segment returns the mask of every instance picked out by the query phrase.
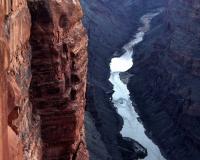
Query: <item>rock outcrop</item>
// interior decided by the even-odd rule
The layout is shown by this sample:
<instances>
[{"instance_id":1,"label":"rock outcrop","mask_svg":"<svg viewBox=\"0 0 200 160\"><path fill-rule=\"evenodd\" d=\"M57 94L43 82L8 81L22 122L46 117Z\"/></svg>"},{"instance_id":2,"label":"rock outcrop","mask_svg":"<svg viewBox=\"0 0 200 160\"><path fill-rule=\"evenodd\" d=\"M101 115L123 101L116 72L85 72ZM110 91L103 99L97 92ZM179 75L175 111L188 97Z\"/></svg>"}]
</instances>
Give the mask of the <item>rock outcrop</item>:
<instances>
[{"instance_id":1,"label":"rock outcrop","mask_svg":"<svg viewBox=\"0 0 200 160\"><path fill-rule=\"evenodd\" d=\"M8 56L6 44L7 44L7 42L4 36L4 18L6 14L6 10L5 6L0 5L0 11L1 9L0 16L0 76L1 74L0 79L0 138L0 160L8 159L8 133L7 128L8 124L7 109L7 100L8 96L7 92L6 73L8 66L8 60L7 56Z\"/></svg>"},{"instance_id":2,"label":"rock outcrop","mask_svg":"<svg viewBox=\"0 0 200 160\"><path fill-rule=\"evenodd\" d=\"M200 28L199 17L200 11L200 2L196 0L191 1L183 0L168 1L169 2L166 12L163 18L157 19L154 23L154 27L142 44L137 47L134 58L134 66L129 72L134 74L129 84L129 88L138 105L138 110L143 121L150 134L162 149L169 160L198 160L200 155L199 149L200 143L199 139L200 137L200 111L199 109L200 103L199 99L200 95L200 82L199 53L200 49L199 45L200 37L199 38Z\"/></svg>"},{"instance_id":3,"label":"rock outcrop","mask_svg":"<svg viewBox=\"0 0 200 160\"><path fill-rule=\"evenodd\" d=\"M40 115L41 119L41 132L43 143L43 152L44 159L55 159L59 156L62 159L79 159L83 160L87 158L84 139L84 126L83 126L85 103L86 76L87 58L87 38L86 33L81 23L82 13L79 2L65 1L31 2L30 0L29 5L32 17L31 41L32 51L32 74L33 74L31 86L31 101L36 113ZM81 156L76 153L80 151Z\"/></svg>"},{"instance_id":4,"label":"rock outcrop","mask_svg":"<svg viewBox=\"0 0 200 160\"><path fill-rule=\"evenodd\" d=\"M2 47L5 48L1 53L1 58L4 62L5 66L1 66L1 70L4 74L3 73L4 82L8 85L3 87L5 88L5 94L7 94L7 99L3 107L6 112L2 112L5 114L8 125L2 131L7 132L9 149L9 158L6 159L21 160L22 158L27 159L41 159L41 146L42 146L39 134L40 134L40 123L37 119L32 116L32 106L29 99L29 89L31 78L31 70L30 66L31 52L31 48L29 42L31 24L30 13L25 0L21 0L14 3L10 1L1 1L1 5L2 9L4 15L1 15L4 20L2 24L2 32L1 39ZM4 92L4 89L1 89L1 92ZM5 157L2 159L5 160Z\"/></svg>"},{"instance_id":5,"label":"rock outcrop","mask_svg":"<svg viewBox=\"0 0 200 160\"><path fill-rule=\"evenodd\" d=\"M75 0L71 1L57 0L47 1L41 0L37 1L31 0L18 0L14 1L8 0L0 0L0 74L1 72L0 82L0 160L41 160L39 159L49 160L63 159L70 160L88 160L88 156L84 138L84 127L83 123L84 117L87 64L87 36L81 22L82 12L79 1Z\"/></svg>"}]
</instances>

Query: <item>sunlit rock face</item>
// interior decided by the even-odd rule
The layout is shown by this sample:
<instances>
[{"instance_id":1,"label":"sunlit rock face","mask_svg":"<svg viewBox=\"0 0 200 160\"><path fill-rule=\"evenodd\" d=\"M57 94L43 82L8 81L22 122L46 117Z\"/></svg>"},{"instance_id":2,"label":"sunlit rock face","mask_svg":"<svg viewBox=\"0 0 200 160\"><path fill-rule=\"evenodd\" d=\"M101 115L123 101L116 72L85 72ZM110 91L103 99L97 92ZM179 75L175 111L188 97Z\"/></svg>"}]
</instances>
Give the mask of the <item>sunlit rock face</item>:
<instances>
[{"instance_id":1,"label":"sunlit rock face","mask_svg":"<svg viewBox=\"0 0 200 160\"><path fill-rule=\"evenodd\" d=\"M1 116L0 123L0 159L8 159L8 143L7 138L8 140L7 127L7 89L6 76L5 78L7 67L8 67L7 62L8 61L7 56L7 49L5 45L8 42L5 40L4 33L4 20L6 12L5 6L1 5L0 6L0 11L1 9L0 16L0 72L1 76L0 77L0 118Z\"/></svg>"},{"instance_id":2,"label":"sunlit rock face","mask_svg":"<svg viewBox=\"0 0 200 160\"><path fill-rule=\"evenodd\" d=\"M170 160L198 160L200 155L199 148L200 143L199 139L200 135L200 112L199 108L200 104L200 86L199 67L200 63L199 52L200 49L199 44L200 23L199 19L200 9L200 1L175 0L169 2L164 18L161 18L153 22L155 26L150 34L147 35L144 42L136 48L134 59L134 68L129 72L136 74L131 79L129 86L130 91L135 98L138 105L138 109L146 127L147 127L153 137L157 140L158 144L162 147Z\"/></svg>"},{"instance_id":3,"label":"sunlit rock face","mask_svg":"<svg viewBox=\"0 0 200 160\"><path fill-rule=\"evenodd\" d=\"M12 4L10 0L0 1L1 10L1 16L4 20L3 22L0 40L1 44L1 55L0 59L4 60L3 64L0 69L2 73L1 76L4 80L1 82L5 85L1 88L1 92L6 95L7 93L7 100L5 100L1 106L5 112L2 112L6 118L0 121L8 120L8 124L3 130L7 135L8 139L9 153L5 152L8 157L2 159L8 159L18 160L25 159L31 159L35 160L41 158L41 148L40 129L39 127L40 123L36 117L32 117L32 106L29 100L29 87L31 79L30 58L31 60L31 50L29 42L31 23L30 13L25 0L16 1ZM6 148L6 145L2 146Z\"/></svg>"},{"instance_id":4,"label":"sunlit rock face","mask_svg":"<svg viewBox=\"0 0 200 160\"><path fill-rule=\"evenodd\" d=\"M84 125L83 125L85 105L86 76L87 68L87 36L81 22L82 12L79 1L75 0L71 1L57 0L46 1L42 0L35 1L17 0L13 1L9 0L0 0L0 102L0 160L54 160L58 159L75 160L89 160L84 139Z\"/></svg>"}]
</instances>

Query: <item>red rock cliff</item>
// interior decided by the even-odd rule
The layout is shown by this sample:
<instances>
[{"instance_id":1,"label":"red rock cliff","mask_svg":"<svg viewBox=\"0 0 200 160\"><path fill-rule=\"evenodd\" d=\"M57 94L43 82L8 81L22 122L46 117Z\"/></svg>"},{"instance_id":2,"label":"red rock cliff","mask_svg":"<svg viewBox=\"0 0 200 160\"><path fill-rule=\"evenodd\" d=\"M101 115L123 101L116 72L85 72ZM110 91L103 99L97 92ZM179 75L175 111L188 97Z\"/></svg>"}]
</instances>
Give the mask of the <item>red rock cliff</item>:
<instances>
[{"instance_id":1,"label":"red rock cliff","mask_svg":"<svg viewBox=\"0 0 200 160\"><path fill-rule=\"evenodd\" d=\"M1 53L0 57L1 61L3 60L0 70L1 70L1 75L2 83L1 94L4 94L4 96L0 96L4 98L0 108L4 110L0 113L5 117L0 122L5 124L1 131L5 134L4 143L9 143L2 146L9 145L9 150L3 151L4 157L3 155L2 160L6 160L9 159L13 160L28 159L40 159L41 154L41 150L40 131L39 122L34 119L32 115L32 106L29 100L29 89L31 78L30 62L31 54L31 49L29 43L31 21L29 11L27 4L25 0L17 1L14 2L9 0L1 0L0 6L1 6L3 13L0 19L4 19L1 22L1 35L0 39L1 47Z\"/></svg>"},{"instance_id":2,"label":"red rock cliff","mask_svg":"<svg viewBox=\"0 0 200 160\"><path fill-rule=\"evenodd\" d=\"M81 22L82 12L79 1L66 0L36 1L29 0L27 5L27 0L0 0L0 7L1 11L0 16L0 71L1 75L0 80L0 137L0 160L23 160L41 160L39 159L52 160L64 159L83 160L88 159L87 151L84 139L84 124L83 126L84 115L87 62L87 37Z\"/></svg>"}]
</instances>

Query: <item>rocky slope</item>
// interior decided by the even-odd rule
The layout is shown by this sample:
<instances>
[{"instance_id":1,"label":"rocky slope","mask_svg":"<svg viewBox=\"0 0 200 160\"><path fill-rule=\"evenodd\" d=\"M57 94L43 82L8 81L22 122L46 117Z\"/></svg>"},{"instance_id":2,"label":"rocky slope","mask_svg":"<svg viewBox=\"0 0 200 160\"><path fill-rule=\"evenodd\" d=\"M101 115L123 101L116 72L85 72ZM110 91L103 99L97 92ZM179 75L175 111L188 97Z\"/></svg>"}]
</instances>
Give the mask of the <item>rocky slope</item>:
<instances>
[{"instance_id":1,"label":"rocky slope","mask_svg":"<svg viewBox=\"0 0 200 160\"><path fill-rule=\"evenodd\" d=\"M96 135L100 135L98 141L90 136L87 136L87 142L92 160L96 160L97 156L102 160L105 159L111 159L118 160L123 159L123 157L122 153L126 152L127 155L135 155L134 151L129 151L132 149L124 147L129 145L120 145L128 143L124 139L123 141L119 132L121 129L123 122L116 112L110 100L112 93L112 87L108 80L110 75L109 65L111 57L114 55L118 55L122 54L121 48L132 36L136 31L139 24L139 18L148 10L162 6L166 2L159 0L155 1L136 0L132 1L128 0L123 1L117 0L114 1L110 0L81 0L85 15L84 18L84 24L88 32L89 38L89 63L88 70L89 68L87 97L87 109L89 113L86 116L86 125L96 125L91 128L97 128L95 129L90 129L91 127L87 127L86 133L90 135L92 131ZM103 145L94 147L100 140ZM103 152L99 152L96 150L102 150L103 146ZM131 156L124 157L125 160Z\"/></svg>"},{"instance_id":2,"label":"rocky slope","mask_svg":"<svg viewBox=\"0 0 200 160\"><path fill-rule=\"evenodd\" d=\"M149 132L149 136L152 136L162 149L169 160L198 160L200 155L199 148L200 143L199 139L200 135L200 126L199 107L200 103L199 99L200 95L200 79L199 75L200 71L199 47L200 19L200 1L175 0L177 1L170 1L163 19L161 18L154 22L154 27L142 44L138 46L135 52L134 61L135 65L130 71L130 73L134 74L129 83L129 88L138 106L138 110L145 125Z\"/></svg>"},{"instance_id":3,"label":"rocky slope","mask_svg":"<svg viewBox=\"0 0 200 160\"><path fill-rule=\"evenodd\" d=\"M0 0L0 7L0 70L1 75L0 80L0 137L0 160L38 160L42 159L49 160L63 159L72 160L87 160L88 156L84 138L84 125L83 125L85 105L86 76L87 68L87 36L81 22L82 12L79 1L67 1L61 0L45 1L19 0L15 1L7 0Z\"/></svg>"}]
</instances>

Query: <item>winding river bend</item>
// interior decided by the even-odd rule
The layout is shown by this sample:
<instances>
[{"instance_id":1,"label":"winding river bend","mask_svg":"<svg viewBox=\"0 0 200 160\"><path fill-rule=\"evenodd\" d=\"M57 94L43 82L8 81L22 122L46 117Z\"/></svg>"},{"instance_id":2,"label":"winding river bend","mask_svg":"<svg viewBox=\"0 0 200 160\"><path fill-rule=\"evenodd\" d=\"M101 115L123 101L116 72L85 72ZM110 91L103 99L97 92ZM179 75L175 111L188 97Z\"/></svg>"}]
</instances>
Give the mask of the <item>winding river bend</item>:
<instances>
[{"instance_id":1,"label":"winding river bend","mask_svg":"<svg viewBox=\"0 0 200 160\"><path fill-rule=\"evenodd\" d=\"M131 68L133 65L133 58L132 60L133 50L134 46L143 41L143 38L145 34L150 28L150 24L152 19L156 16L160 14L162 10L161 10L150 13L149 13L141 17L140 21L141 21L142 26L138 28L138 30L133 40L132 40L122 48L126 51L121 57L118 57L112 58L110 65L110 69L111 71L109 80L113 85L114 92L112 96L112 100L114 104L114 105L117 109L118 114L123 118L124 122L123 129L122 127L121 133L123 137L128 137L133 139L137 141L147 149L148 155L145 159L146 160L165 160L165 159L161 154L159 149L157 145L153 143L153 141L147 137L145 133L145 129L142 124L138 120L139 115L137 114L135 110L132 102L129 95L130 94L126 84L121 81L120 78L120 73L124 72Z\"/></svg>"}]
</instances>

